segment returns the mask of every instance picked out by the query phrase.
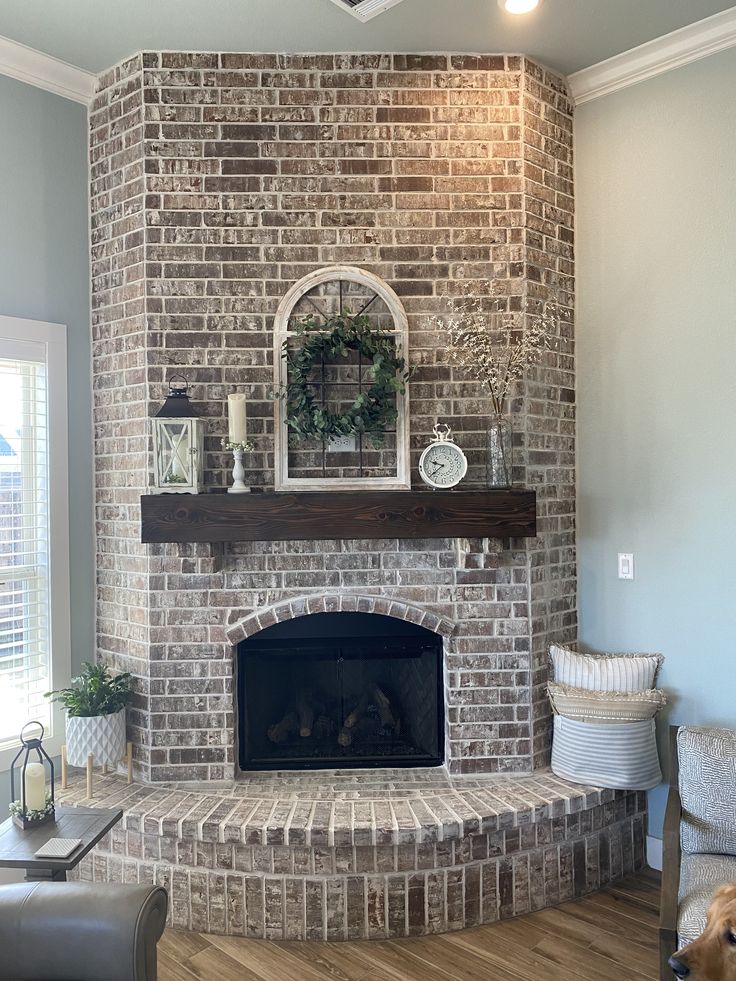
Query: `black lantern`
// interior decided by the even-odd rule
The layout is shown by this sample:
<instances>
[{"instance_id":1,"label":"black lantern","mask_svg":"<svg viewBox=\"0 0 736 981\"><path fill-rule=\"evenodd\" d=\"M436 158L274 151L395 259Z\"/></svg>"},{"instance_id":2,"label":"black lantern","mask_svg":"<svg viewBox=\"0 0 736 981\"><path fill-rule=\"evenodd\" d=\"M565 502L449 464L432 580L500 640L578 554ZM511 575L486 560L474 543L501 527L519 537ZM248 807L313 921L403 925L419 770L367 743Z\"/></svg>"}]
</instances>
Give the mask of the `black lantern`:
<instances>
[{"instance_id":1,"label":"black lantern","mask_svg":"<svg viewBox=\"0 0 736 981\"><path fill-rule=\"evenodd\" d=\"M186 380L182 375L175 375L169 381L169 391L165 401L153 420L154 458L154 493L199 493L203 483L203 459L204 423L191 403Z\"/></svg>"},{"instance_id":2,"label":"black lantern","mask_svg":"<svg viewBox=\"0 0 736 981\"><path fill-rule=\"evenodd\" d=\"M20 732L21 746L10 767L11 789L11 811L14 823L24 830L31 829L55 819L54 802L54 765L43 747L44 726L40 722L34 721L26 724ZM20 778L20 799L16 798L15 783L16 764L23 757L18 767ZM41 734L34 738L24 735L31 726L38 726ZM46 771L44 764L48 764L50 775L50 791L47 792ZM37 756L37 761L30 758L34 750Z\"/></svg>"}]
</instances>

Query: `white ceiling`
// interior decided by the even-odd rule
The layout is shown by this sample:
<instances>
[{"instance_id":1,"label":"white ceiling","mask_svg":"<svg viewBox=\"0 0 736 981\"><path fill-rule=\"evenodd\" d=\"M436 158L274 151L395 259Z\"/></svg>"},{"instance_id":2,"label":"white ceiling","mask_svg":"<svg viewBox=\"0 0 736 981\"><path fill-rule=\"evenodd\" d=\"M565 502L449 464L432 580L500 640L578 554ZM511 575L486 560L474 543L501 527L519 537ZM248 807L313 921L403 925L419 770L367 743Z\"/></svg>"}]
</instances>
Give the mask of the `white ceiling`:
<instances>
[{"instance_id":1,"label":"white ceiling","mask_svg":"<svg viewBox=\"0 0 736 981\"><path fill-rule=\"evenodd\" d=\"M97 73L140 49L270 51L430 51L523 52L566 74L576 71L733 6L733 0L547 0L534 14L517 18L501 12L495 0L405 0L364 24L329 0L49 0L2 0L0 7L0 34L84 69Z\"/></svg>"}]
</instances>

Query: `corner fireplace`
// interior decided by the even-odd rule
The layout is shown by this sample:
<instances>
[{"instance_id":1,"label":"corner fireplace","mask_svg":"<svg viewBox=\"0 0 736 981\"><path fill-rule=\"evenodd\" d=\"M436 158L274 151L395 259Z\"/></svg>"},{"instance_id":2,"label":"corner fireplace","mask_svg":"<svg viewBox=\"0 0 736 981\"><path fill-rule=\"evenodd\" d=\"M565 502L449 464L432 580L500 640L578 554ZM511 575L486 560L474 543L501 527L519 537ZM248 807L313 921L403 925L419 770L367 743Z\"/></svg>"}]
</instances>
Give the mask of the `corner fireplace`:
<instances>
[{"instance_id":1,"label":"corner fireplace","mask_svg":"<svg viewBox=\"0 0 736 981\"><path fill-rule=\"evenodd\" d=\"M443 762L444 725L443 640L440 636L416 624L381 615L356 612L314 614L276 624L243 641L238 647L237 670L239 758L242 770L303 769L370 767L437 766Z\"/></svg>"}]
</instances>

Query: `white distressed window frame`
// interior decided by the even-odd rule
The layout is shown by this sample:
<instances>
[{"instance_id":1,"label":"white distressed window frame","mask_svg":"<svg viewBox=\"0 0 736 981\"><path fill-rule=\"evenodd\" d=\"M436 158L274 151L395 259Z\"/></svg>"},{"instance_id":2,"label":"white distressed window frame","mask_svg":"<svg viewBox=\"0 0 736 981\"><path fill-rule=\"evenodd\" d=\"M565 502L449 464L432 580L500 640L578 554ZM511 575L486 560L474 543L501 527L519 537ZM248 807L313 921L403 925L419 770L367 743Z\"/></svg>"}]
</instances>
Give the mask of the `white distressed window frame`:
<instances>
[{"instance_id":1,"label":"white distressed window frame","mask_svg":"<svg viewBox=\"0 0 736 981\"><path fill-rule=\"evenodd\" d=\"M17 345L18 357L23 358L23 345L43 346L47 371L49 470L49 559L51 688L56 689L67 686L71 679L70 576L69 541L67 350L67 330L65 325L0 316L0 346L12 356L13 344ZM51 732L44 737L44 747L51 756L58 755L64 740L64 715L62 707L55 703L51 715ZM0 771L7 770L20 745L17 739L0 742Z\"/></svg>"},{"instance_id":2,"label":"white distressed window frame","mask_svg":"<svg viewBox=\"0 0 736 981\"><path fill-rule=\"evenodd\" d=\"M337 491L360 490L408 490L411 484L409 434L409 387L407 383L403 396L398 396L397 443L397 463L396 474L388 477L346 478L297 478L289 476L289 434L281 399L275 399L275 491L333 490ZM339 280L361 284L374 291L383 301L392 317L402 356L408 364L408 320L403 305L395 292L383 279L359 267L336 265L313 272L292 286L280 303L274 320L274 382L276 391L281 391L286 383L287 366L283 354L284 341L295 334L289 330L290 319L297 304L309 291L322 284Z\"/></svg>"}]
</instances>

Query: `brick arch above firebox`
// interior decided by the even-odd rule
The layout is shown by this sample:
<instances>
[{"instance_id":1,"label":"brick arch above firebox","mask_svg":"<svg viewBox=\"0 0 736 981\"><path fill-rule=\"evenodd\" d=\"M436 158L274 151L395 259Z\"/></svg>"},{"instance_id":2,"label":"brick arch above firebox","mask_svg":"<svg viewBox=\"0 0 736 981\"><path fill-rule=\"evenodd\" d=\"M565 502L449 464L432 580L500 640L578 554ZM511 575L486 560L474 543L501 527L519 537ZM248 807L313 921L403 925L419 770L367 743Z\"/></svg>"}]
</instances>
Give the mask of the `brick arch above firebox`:
<instances>
[{"instance_id":1,"label":"brick arch above firebox","mask_svg":"<svg viewBox=\"0 0 736 981\"><path fill-rule=\"evenodd\" d=\"M225 633L233 648L247 638L279 622L319 613L348 612L359 612L387 616L417 624L447 639L452 638L458 626L450 619L419 606L391 598L363 595L327 593L285 601L246 614L235 609L230 615L231 624Z\"/></svg>"}]
</instances>

